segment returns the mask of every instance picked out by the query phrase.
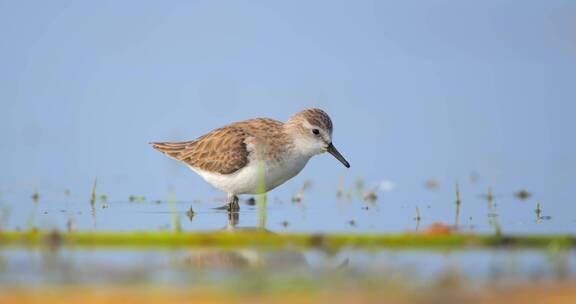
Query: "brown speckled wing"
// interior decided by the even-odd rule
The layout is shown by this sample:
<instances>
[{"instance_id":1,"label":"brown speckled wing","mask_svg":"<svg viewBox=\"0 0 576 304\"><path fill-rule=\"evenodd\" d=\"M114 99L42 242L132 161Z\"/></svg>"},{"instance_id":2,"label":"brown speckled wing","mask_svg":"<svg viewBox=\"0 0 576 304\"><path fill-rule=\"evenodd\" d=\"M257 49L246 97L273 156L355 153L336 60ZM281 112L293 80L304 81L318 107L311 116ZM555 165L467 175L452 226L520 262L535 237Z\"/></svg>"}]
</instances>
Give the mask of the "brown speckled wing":
<instances>
[{"instance_id":1,"label":"brown speckled wing","mask_svg":"<svg viewBox=\"0 0 576 304\"><path fill-rule=\"evenodd\" d=\"M158 142L152 143L153 147L170 157L183 162L192 167L211 172L217 172L221 174L229 174L233 173L247 165L249 161L247 147L245 142L249 134L242 128L231 125L213 131L193 141L168 143L170 142Z\"/></svg>"}]
</instances>

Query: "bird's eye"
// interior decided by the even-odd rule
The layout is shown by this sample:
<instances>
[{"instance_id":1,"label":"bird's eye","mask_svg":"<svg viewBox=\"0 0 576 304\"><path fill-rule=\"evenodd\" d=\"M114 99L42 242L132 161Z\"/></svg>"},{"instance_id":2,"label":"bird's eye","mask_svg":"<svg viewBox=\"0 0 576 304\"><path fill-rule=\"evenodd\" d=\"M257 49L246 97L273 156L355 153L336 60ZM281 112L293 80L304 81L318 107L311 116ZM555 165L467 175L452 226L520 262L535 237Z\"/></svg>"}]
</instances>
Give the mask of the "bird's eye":
<instances>
[{"instance_id":1,"label":"bird's eye","mask_svg":"<svg viewBox=\"0 0 576 304\"><path fill-rule=\"evenodd\" d=\"M313 134L318 135L320 133L318 129L313 129L312 132Z\"/></svg>"}]
</instances>

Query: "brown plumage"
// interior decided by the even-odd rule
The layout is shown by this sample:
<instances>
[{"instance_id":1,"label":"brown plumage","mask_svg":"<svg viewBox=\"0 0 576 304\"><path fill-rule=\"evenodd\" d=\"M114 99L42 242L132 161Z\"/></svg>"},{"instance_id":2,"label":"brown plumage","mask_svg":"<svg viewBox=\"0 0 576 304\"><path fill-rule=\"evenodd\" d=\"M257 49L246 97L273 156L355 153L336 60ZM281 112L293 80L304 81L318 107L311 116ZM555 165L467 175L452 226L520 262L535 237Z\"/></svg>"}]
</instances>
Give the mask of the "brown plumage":
<instances>
[{"instance_id":1,"label":"brown plumage","mask_svg":"<svg viewBox=\"0 0 576 304\"><path fill-rule=\"evenodd\" d=\"M239 210L237 194L255 194L266 192L279 186L299 173L311 157L326 152L330 153L349 169L349 164L333 145L332 140L333 125L328 114L319 109L306 109L290 117L285 123L267 118L257 118L231 124L213 131L193 141L171 142L152 142L153 147L169 157L183 162L212 186L228 194L228 211L235 212Z\"/></svg>"},{"instance_id":2,"label":"brown plumage","mask_svg":"<svg viewBox=\"0 0 576 304\"><path fill-rule=\"evenodd\" d=\"M307 109L296 114L309 122L311 124L329 131L332 134L333 127L332 122L330 118L327 113L320 109L314 108L311 109Z\"/></svg>"},{"instance_id":3,"label":"brown plumage","mask_svg":"<svg viewBox=\"0 0 576 304\"><path fill-rule=\"evenodd\" d=\"M257 118L231 124L213 131L193 141L175 142L152 142L153 147L171 158L181 161L192 167L210 172L216 172L222 174L231 174L247 165L250 160L251 153L266 154L269 159L275 161L280 161L281 153L290 143L282 128L283 123L272 119L262 118ZM260 150L253 148L258 146Z\"/></svg>"}]
</instances>

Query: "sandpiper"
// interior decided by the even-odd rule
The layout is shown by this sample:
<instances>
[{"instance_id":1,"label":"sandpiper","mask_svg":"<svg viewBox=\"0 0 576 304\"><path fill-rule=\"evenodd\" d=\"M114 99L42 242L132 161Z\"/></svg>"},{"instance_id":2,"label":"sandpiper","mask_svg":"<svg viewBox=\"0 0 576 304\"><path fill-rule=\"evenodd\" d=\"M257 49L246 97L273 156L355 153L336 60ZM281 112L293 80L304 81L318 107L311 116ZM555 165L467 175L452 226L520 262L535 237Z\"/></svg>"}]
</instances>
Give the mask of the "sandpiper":
<instances>
[{"instance_id":1,"label":"sandpiper","mask_svg":"<svg viewBox=\"0 0 576 304\"><path fill-rule=\"evenodd\" d=\"M349 164L333 145L332 140L333 123L327 113L319 109L306 109L289 118L286 123L267 118L257 118L230 124L212 131L196 140L179 142L152 142L153 147L169 157L184 163L212 186L228 194L228 211L239 211L238 194L259 194L273 189L295 176L301 171L312 156L328 152L349 168Z\"/></svg>"}]
</instances>

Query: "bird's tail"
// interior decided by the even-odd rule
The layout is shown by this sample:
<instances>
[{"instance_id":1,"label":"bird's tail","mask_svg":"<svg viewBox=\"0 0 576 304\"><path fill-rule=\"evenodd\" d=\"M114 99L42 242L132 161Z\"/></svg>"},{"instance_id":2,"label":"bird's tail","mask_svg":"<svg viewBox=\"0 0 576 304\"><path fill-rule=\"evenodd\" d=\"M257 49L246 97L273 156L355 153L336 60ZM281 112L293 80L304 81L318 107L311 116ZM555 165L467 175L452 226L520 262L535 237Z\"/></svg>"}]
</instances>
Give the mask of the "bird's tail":
<instances>
[{"instance_id":1,"label":"bird's tail","mask_svg":"<svg viewBox=\"0 0 576 304\"><path fill-rule=\"evenodd\" d=\"M188 148L195 142L193 141L187 141L185 142L150 142L153 148L161 152L167 156L176 160L180 160L183 153Z\"/></svg>"}]
</instances>

